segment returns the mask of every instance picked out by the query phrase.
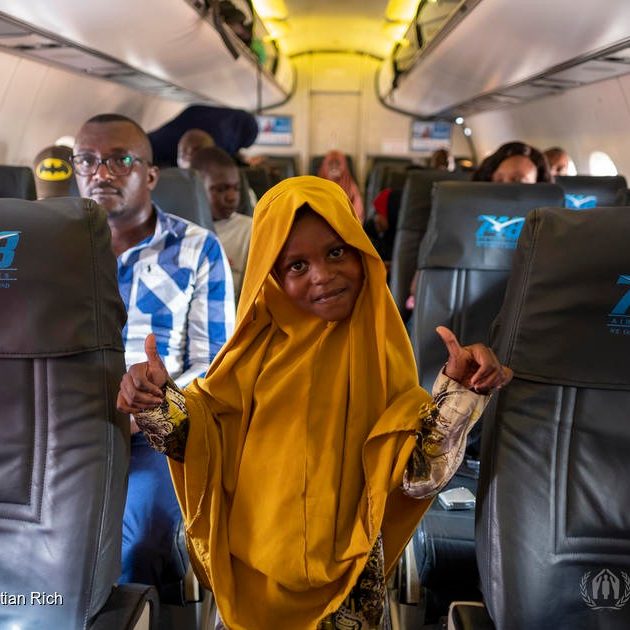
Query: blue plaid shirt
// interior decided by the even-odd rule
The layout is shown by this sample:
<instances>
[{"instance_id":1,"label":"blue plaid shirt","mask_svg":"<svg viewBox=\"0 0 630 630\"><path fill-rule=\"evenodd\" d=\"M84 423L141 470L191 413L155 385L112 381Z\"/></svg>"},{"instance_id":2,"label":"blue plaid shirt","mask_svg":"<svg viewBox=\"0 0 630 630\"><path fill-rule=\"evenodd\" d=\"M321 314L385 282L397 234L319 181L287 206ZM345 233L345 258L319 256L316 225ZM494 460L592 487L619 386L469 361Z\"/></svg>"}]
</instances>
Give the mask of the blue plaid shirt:
<instances>
[{"instance_id":1,"label":"blue plaid shirt","mask_svg":"<svg viewBox=\"0 0 630 630\"><path fill-rule=\"evenodd\" d=\"M118 272L119 290L128 312L128 320L123 332L127 366L146 360L144 342L147 335L152 332L156 335L157 348L169 373L179 386L183 387L199 376L204 374L212 360L233 330L235 317L234 296L232 278L227 258L216 236L210 232L188 221L163 212L156 208L157 220L154 234L118 256Z\"/></svg>"}]
</instances>

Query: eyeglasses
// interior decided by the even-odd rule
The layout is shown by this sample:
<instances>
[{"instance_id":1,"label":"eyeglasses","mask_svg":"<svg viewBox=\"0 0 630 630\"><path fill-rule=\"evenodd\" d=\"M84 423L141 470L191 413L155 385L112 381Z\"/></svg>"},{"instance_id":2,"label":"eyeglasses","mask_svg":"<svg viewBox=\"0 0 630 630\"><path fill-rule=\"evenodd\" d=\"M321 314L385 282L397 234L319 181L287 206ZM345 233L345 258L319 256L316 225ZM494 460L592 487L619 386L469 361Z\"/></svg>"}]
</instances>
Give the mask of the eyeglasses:
<instances>
[{"instance_id":1,"label":"eyeglasses","mask_svg":"<svg viewBox=\"0 0 630 630\"><path fill-rule=\"evenodd\" d=\"M72 155L72 160L76 173L82 176L92 176L96 174L101 164L105 164L108 171L112 176L124 176L129 175L132 170L135 163L142 163L151 164L146 160L129 154L121 155L114 155L104 158L100 158L92 154L87 154Z\"/></svg>"}]
</instances>

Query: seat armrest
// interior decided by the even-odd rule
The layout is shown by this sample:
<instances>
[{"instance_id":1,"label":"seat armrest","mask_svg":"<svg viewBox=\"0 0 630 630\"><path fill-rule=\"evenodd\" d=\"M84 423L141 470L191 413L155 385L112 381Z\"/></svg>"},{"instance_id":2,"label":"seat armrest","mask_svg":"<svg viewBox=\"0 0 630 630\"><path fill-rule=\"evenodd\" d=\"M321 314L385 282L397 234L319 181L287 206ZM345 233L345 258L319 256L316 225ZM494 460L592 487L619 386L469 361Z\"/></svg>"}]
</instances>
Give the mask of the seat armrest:
<instances>
[{"instance_id":1,"label":"seat armrest","mask_svg":"<svg viewBox=\"0 0 630 630\"><path fill-rule=\"evenodd\" d=\"M482 602L461 602L452 602L449 608L447 630L495 630L495 626Z\"/></svg>"},{"instance_id":2,"label":"seat armrest","mask_svg":"<svg viewBox=\"0 0 630 630\"><path fill-rule=\"evenodd\" d=\"M158 621L159 605L157 590L152 586L136 584L124 584L113 587L111 594L103 607L94 618L88 629L93 630L110 630L114 628L118 630L157 630Z\"/></svg>"}]
</instances>

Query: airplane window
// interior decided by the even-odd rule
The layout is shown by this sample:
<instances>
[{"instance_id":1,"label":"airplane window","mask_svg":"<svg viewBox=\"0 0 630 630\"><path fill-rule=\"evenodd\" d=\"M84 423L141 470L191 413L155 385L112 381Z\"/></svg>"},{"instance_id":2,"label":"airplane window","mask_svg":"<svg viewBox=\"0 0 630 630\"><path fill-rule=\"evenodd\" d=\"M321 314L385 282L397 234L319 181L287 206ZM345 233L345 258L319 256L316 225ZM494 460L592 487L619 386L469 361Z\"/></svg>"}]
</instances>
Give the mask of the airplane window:
<instances>
[{"instance_id":1,"label":"airplane window","mask_svg":"<svg viewBox=\"0 0 630 630\"><path fill-rule=\"evenodd\" d=\"M595 151L591 153L589 160L589 169L591 175L600 176L613 176L618 174L617 168L612 160L605 152L599 151Z\"/></svg>"},{"instance_id":2,"label":"airplane window","mask_svg":"<svg viewBox=\"0 0 630 630\"><path fill-rule=\"evenodd\" d=\"M570 157L569 159L567 171L567 175L572 176L577 175L577 170L576 166L574 162Z\"/></svg>"}]
</instances>

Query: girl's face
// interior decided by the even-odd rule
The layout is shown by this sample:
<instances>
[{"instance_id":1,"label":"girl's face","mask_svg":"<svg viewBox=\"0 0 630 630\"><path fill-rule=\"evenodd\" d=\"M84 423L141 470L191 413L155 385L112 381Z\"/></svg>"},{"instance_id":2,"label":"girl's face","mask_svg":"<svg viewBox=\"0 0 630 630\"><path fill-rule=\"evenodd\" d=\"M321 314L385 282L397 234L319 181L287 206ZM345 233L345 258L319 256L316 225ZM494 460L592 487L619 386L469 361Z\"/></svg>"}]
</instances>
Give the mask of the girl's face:
<instances>
[{"instance_id":1,"label":"girl's face","mask_svg":"<svg viewBox=\"0 0 630 630\"><path fill-rule=\"evenodd\" d=\"M280 284L286 293L296 306L327 321L341 321L350 316L363 284L364 275L361 254L345 243L326 221L314 212L308 212L294 223L284 246L273 268Z\"/></svg>"},{"instance_id":2,"label":"girl's face","mask_svg":"<svg viewBox=\"0 0 630 630\"><path fill-rule=\"evenodd\" d=\"M536 183L537 179L537 166L528 157L517 155L503 160L492 176L492 181L502 183Z\"/></svg>"}]
</instances>

